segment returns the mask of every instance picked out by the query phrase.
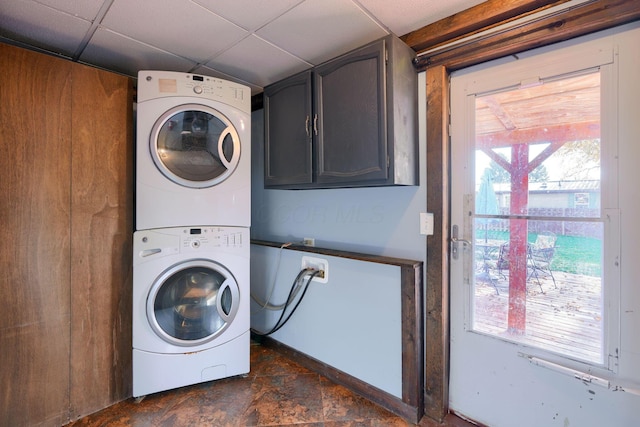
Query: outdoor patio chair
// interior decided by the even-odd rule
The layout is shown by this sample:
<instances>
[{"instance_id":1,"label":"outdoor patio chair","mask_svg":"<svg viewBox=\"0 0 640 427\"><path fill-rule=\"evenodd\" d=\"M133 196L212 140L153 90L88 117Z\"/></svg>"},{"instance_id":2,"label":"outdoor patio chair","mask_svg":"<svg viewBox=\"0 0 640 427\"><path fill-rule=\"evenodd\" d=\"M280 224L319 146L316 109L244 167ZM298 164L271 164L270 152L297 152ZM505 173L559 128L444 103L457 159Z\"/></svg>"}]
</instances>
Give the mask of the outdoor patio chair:
<instances>
[{"instance_id":1,"label":"outdoor patio chair","mask_svg":"<svg viewBox=\"0 0 640 427\"><path fill-rule=\"evenodd\" d=\"M476 259L479 260L479 267L476 276L477 279L490 283L495 289L497 295L500 295L497 283L499 279L507 279L507 277L502 270L508 270L508 244L494 244L485 244L476 252ZM491 271L495 271L498 275L492 275Z\"/></svg>"},{"instance_id":2,"label":"outdoor patio chair","mask_svg":"<svg viewBox=\"0 0 640 427\"><path fill-rule=\"evenodd\" d=\"M501 277L506 279L506 276L503 271L506 270L508 273L509 267L509 243L503 243L500 247L497 260L495 265L498 273Z\"/></svg>"},{"instance_id":3,"label":"outdoor patio chair","mask_svg":"<svg viewBox=\"0 0 640 427\"><path fill-rule=\"evenodd\" d=\"M541 289L542 289L540 281L539 272L541 273L548 274L552 279L555 288L557 289L557 285L551 266L555 252L557 237L553 232L543 232L538 235L534 243L529 245L528 262L529 271L528 279L535 278Z\"/></svg>"},{"instance_id":4,"label":"outdoor patio chair","mask_svg":"<svg viewBox=\"0 0 640 427\"><path fill-rule=\"evenodd\" d=\"M555 287L558 288L551 268L551 264L555 251L555 244L557 237L552 233L540 233L533 244L527 244L527 281L534 279L540 288L541 292L544 292L540 279L540 273L548 274L552 279ZM509 243L505 243L500 246L497 260L493 263L491 263L491 267L496 270L498 276L506 279L509 271Z\"/></svg>"}]
</instances>

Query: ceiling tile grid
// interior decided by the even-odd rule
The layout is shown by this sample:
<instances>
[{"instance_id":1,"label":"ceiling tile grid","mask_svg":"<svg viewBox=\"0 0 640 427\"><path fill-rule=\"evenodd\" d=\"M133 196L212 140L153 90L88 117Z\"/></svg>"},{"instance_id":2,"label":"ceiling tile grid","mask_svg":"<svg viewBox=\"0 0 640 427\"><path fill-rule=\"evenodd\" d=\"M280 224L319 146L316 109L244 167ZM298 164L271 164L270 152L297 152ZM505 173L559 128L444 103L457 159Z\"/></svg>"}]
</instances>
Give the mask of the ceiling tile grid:
<instances>
[{"instance_id":1,"label":"ceiling tile grid","mask_svg":"<svg viewBox=\"0 0 640 427\"><path fill-rule=\"evenodd\" d=\"M285 14L275 19L260 29L256 33L260 36L289 52L315 65L389 34L388 32L369 16L351 0L306 0Z\"/></svg>"},{"instance_id":2,"label":"ceiling tile grid","mask_svg":"<svg viewBox=\"0 0 640 427\"><path fill-rule=\"evenodd\" d=\"M165 70L187 72L198 64L188 59L143 43L134 39L129 38L105 28L99 28L93 35L91 40L78 59L82 62L131 76L136 77L139 70Z\"/></svg>"},{"instance_id":3,"label":"ceiling tile grid","mask_svg":"<svg viewBox=\"0 0 640 427\"><path fill-rule=\"evenodd\" d=\"M91 27L91 22L45 5L28 0L12 0L8 2L4 0L0 4L0 36L65 56L72 57L76 50Z\"/></svg>"},{"instance_id":4,"label":"ceiling tile grid","mask_svg":"<svg viewBox=\"0 0 640 427\"><path fill-rule=\"evenodd\" d=\"M303 70L310 68L312 65L266 41L254 35L250 35L232 48L215 57L205 65L210 68L219 70L229 75L237 76L243 80L262 87Z\"/></svg>"},{"instance_id":5,"label":"ceiling tile grid","mask_svg":"<svg viewBox=\"0 0 640 427\"><path fill-rule=\"evenodd\" d=\"M205 62L216 54L230 47L250 34L245 30L189 0L173 0L169 1L147 0L115 0L102 21L101 26L142 42L187 58L199 63Z\"/></svg>"},{"instance_id":6,"label":"ceiling tile grid","mask_svg":"<svg viewBox=\"0 0 640 427\"><path fill-rule=\"evenodd\" d=\"M97 15L103 5L104 1L102 0L35 0L36 2L50 7L88 21L92 21Z\"/></svg>"},{"instance_id":7,"label":"ceiling tile grid","mask_svg":"<svg viewBox=\"0 0 640 427\"><path fill-rule=\"evenodd\" d=\"M224 1L214 0L194 0L194 2L199 4L216 14L232 22L248 31L255 31L267 23L285 13L303 1L304 0L271 0L267 1L245 0Z\"/></svg>"},{"instance_id":8,"label":"ceiling tile grid","mask_svg":"<svg viewBox=\"0 0 640 427\"><path fill-rule=\"evenodd\" d=\"M253 94L260 93L265 86L342 54L391 33L402 35L479 3L481 0L343 0L114 0L0 0L0 41L46 51L88 64L136 77L138 70L147 69L207 73L249 85Z\"/></svg>"},{"instance_id":9,"label":"ceiling tile grid","mask_svg":"<svg viewBox=\"0 0 640 427\"><path fill-rule=\"evenodd\" d=\"M379 0L359 0L360 4L374 16L375 16L389 28L395 35L403 35L439 20L486 1L487 0L403 0L399 1Z\"/></svg>"}]
</instances>

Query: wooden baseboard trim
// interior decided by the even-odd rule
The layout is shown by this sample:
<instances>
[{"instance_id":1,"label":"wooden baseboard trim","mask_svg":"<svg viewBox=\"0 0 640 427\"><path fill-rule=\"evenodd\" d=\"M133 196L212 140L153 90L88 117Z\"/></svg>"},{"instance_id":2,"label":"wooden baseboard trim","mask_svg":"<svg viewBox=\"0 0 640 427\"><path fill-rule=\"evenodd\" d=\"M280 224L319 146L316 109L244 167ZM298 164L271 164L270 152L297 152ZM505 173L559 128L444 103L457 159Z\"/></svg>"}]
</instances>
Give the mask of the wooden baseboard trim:
<instances>
[{"instance_id":1,"label":"wooden baseboard trim","mask_svg":"<svg viewBox=\"0 0 640 427\"><path fill-rule=\"evenodd\" d=\"M345 387L363 397L414 424L418 423L423 414L423 410L422 405L416 407L406 403L400 399L369 384L331 366L292 348L272 338L252 335L252 339L264 346L271 348L290 358L302 366L315 372Z\"/></svg>"}]
</instances>

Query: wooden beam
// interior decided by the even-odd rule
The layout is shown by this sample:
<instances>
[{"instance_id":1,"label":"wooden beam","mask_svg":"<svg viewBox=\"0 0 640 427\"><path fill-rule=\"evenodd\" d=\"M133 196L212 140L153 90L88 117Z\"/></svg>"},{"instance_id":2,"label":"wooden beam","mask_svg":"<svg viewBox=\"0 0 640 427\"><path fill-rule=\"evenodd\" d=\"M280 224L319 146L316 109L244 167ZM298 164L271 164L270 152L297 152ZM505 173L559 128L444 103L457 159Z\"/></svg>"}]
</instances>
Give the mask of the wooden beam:
<instances>
[{"instance_id":1,"label":"wooden beam","mask_svg":"<svg viewBox=\"0 0 640 427\"><path fill-rule=\"evenodd\" d=\"M461 38L473 34L492 28L496 26L567 1L563 0L550 1L546 0L488 0L473 7L402 36L401 39L418 53Z\"/></svg>"},{"instance_id":2,"label":"wooden beam","mask_svg":"<svg viewBox=\"0 0 640 427\"><path fill-rule=\"evenodd\" d=\"M528 129L516 129L478 135L476 137L476 148L488 149L514 146L512 145L539 143L565 142L595 139L600 138L600 122L583 122L581 123L574 123L562 124L551 126L544 126Z\"/></svg>"},{"instance_id":3,"label":"wooden beam","mask_svg":"<svg viewBox=\"0 0 640 427\"><path fill-rule=\"evenodd\" d=\"M527 174L529 174L543 163L547 159L564 145L564 142L554 141L540 153L531 161L527 164ZM490 148L485 147L480 150L486 155L511 175L515 174L515 166L506 159Z\"/></svg>"},{"instance_id":4,"label":"wooden beam","mask_svg":"<svg viewBox=\"0 0 640 427\"><path fill-rule=\"evenodd\" d=\"M434 67L427 70L426 77L427 105L427 147L426 151L427 171L427 211L434 214L434 234L427 237L427 269L425 279L426 306L425 311L425 334L426 340L425 363L425 414L441 422L448 411L449 340L449 271L448 244L450 224L449 215L449 183L448 114L448 75L444 67Z\"/></svg>"},{"instance_id":5,"label":"wooden beam","mask_svg":"<svg viewBox=\"0 0 640 427\"><path fill-rule=\"evenodd\" d=\"M511 175L511 164L509 161L487 146L488 147L481 148L481 151L506 171Z\"/></svg>"},{"instance_id":6,"label":"wooden beam","mask_svg":"<svg viewBox=\"0 0 640 427\"><path fill-rule=\"evenodd\" d=\"M540 153L533 159L528 163L528 171L529 175L532 172L557 151L564 145L565 142L555 141L548 146Z\"/></svg>"},{"instance_id":7,"label":"wooden beam","mask_svg":"<svg viewBox=\"0 0 640 427\"><path fill-rule=\"evenodd\" d=\"M494 96L484 96L483 99L485 103L489 109L495 116L498 120L504 127L508 131L516 129L516 126L509 115L504 109L502 105L496 100Z\"/></svg>"},{"instance_id":8,"label":"wooden beam","mask_svg":"<svg viewBox=\"0 0 640 427\"><path fill-rule=\"evenodd\" d=\"M490 34L468 43L463 43L450 49L444 49L429 55L420 56L414 61L417 68L420 72L429 66L446 65L448 70L452 71L487 61L520 53L528 50L566 40L627 23L640 20L640 8L637 1L621 0L595 0L571 7L563 11L519 25L511 29Z\"/></svg>"}]
</instances>

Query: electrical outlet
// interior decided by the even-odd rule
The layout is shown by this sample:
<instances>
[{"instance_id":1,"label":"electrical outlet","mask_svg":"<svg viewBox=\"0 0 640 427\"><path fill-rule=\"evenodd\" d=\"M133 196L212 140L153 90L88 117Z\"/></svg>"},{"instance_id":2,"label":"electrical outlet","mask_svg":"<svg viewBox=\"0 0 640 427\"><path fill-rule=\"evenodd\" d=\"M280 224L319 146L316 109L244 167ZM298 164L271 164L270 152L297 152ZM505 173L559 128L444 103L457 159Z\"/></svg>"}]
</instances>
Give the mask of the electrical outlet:
<instances>
[{"instance_id":1,"label":"electrical outlet","mask_svg":"<svg viewBox=\"0 0 640 427\"><path fill-rule=\"evenodd\" d=\"M328 268L328 261L325 259L318 258L306 256L302 256L301 269L311 268L322 271L312 279L312 282L324 283L328 282L329 269Z\"/></svg>"},{"instance_id":2,"label":"electrical outlet","mask_svg":"<svg viewBox=\"0 0 640 427\"><path fill-rule=\"evenodd\" d=\"M306 237L304 238L303 239L303 245L307 246L311 246L311 247L315 246L315 240L314 238Z\"/></svg>"}]
</instances>

